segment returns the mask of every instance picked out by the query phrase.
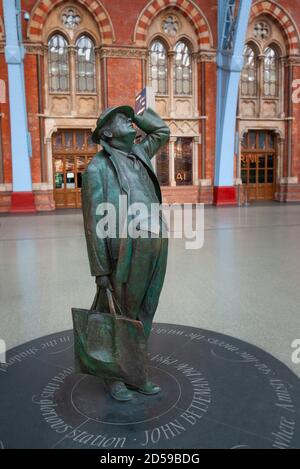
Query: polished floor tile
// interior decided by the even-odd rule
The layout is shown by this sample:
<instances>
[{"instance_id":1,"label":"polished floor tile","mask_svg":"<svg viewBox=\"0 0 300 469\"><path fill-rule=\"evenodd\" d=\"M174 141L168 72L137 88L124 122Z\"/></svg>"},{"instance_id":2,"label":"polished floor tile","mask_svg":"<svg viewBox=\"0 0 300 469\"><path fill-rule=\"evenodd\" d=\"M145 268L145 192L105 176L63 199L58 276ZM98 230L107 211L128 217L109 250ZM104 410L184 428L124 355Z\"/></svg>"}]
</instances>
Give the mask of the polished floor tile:
<instances>
[{"instance_id":1,"label":"polished floor tile","mask_svg":"<svg viewBox=\"0 0 300 469\"><path fill-rule=\"evenodd\" d=\"M206 208L204 214L205 226L203 247L198 250L185 250L185 240L171 238L166 279L155 321L160 322L182 324L212 330L233 336L260 347L285 363L300 376L300 364L293 364L291 358L293 350L291 344L293 340L300 337L300 205L265 204L238 208ZM88 307L91 303L94 290L94 280L90 277L81 211L58 211L50 214L20 216L2 215L0 219L0 337L6 341L8 348L43 335L71 328L71 306Z\"/></svg>"}]
</instances>

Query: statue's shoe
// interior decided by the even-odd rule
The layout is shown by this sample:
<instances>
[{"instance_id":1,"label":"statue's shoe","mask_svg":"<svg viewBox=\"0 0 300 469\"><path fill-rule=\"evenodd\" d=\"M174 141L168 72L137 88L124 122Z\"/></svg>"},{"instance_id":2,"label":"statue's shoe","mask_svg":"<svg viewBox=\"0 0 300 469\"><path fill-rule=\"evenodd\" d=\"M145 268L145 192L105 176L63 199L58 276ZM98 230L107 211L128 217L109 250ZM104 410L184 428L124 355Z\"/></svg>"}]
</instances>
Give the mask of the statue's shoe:
<instances>
[{"instance_id":1,"label":"statue's shoe","mask_svg":"<svg viewBox=\"0 0 300 469\"><path fill-rule=\"evenodd\" d=\"M149 381L148 381L142 385L143 386L138 387L130 385L127 384L128 388L136 391L143 394L148 395L153 395L157 394L161 391L161 387Z\"/></svg>"},{"instance_id":2,"label":"statue's shoe","mask_svg":"<svg viewBox=\"0 0 300 469\"><path fill-rule=\"evenodd\" d=\"M107 390L112 397L116 400L125 402L133 399L133 395L131 391L129 391L123 382L114 380L105 380L105 385Z\"/></svg>"}]
</instances>

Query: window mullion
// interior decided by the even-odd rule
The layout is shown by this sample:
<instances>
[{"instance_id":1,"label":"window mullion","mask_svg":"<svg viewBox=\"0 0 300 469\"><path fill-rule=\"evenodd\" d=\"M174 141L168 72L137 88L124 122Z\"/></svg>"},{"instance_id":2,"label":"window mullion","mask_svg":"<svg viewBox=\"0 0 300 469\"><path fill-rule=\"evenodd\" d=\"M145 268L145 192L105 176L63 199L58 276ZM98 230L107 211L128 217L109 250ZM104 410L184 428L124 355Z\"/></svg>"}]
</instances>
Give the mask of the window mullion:
<instances>
[{"instance_id":1,"label":"window mullion","mask_svg":"<svg viewBox=\"0 0 300 469\"><path fill-rule=\"evenodd\" d=\"M74 46L70 46L69 49L69 58L70 62L69 73L70 86L71 104L71 109L72 113L76 113L76 101L75 103L76 97L76 62L75 64L76 49Z\"/></svg>"},{"instance_id":2,"label":"window mullion","mask_svg":"<svg viewBox=\"0 0 300 469\"><path fill-rule=\"evenodd\" d=\"M170 116L171 117L175 117L175 108L174 91L175 93L174 84L174 76L175 70L174 72L175 60L175 52L173 51L168 51L168 64L169 74L168 72L169 80L168 86L169 92L169 102L170 110L169 108Z\"/></svg>"},{"instance_id":3,"label":"window mullion","mask_svg":"<svg viewBox=\"0 0 300 469\"><path fill-rule=\"evenodd\" d=\"M257 113L258 117L262 114L263 108L262 110L263 105L264 89L264 62L265 56L260 54L257 58L258 62L258 66L257 87Z\"/></svg>"}]
</instances>

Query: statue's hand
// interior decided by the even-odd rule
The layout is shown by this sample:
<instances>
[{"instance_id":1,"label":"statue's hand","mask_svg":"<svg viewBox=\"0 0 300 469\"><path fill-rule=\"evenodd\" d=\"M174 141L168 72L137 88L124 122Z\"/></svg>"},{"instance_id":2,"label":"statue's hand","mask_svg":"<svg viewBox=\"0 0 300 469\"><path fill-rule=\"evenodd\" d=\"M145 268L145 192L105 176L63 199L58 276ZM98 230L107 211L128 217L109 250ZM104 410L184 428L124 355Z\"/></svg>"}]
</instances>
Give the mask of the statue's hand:
<instances>
[{"instance_id":1,"label":"statue's hand","mask_svg":"<svg viewBox=\"0 0 300 469\"><path fill-rule=\"evenodd\" d=\"M142 117L136 114L134 114L133 121L137 126L137 127L141 128L140 127L142 121Z\"/></svg>"},{"instance_id":2,"label":"statue's hand","mask_svg":"<svg viewBox=\"0 0 300 469\"><path fill-rule=\"evenodd\" d=\"M111 284L109 276L103 275L96 277L96 283L100 289L108 289L112 291L113 289L112 284Z\"/></svg>"}]
</instances>

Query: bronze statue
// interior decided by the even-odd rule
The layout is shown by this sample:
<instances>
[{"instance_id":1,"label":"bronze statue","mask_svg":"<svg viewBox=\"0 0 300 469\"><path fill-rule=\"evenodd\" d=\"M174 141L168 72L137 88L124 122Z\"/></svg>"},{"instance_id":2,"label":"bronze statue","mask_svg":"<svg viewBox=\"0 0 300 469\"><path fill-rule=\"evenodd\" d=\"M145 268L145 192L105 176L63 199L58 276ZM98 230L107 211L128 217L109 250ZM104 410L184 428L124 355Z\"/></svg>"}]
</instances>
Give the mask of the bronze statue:
<instances>
[{"instance_id":1,"label":"bronze statue","mask_svg":"<svg viewBox=\"0 0 300 469\"><path fill-rule=\"evenodd\" d=\"M92 136L93 142L101 144L102 150L96 154L88 166L83 176L82 195L82 205L87 246L92 277L95 276L99 294L96 298L94 306L96 311L110 311L111 299L104 293L112 292L114 299L127 318L141 322L146 342L151 331L153 317L157 307L165 275L167 259L168 243L167 237L162 235L164 227L164 219L160 211L157 219L151 219L151 204L161 204L161 193L159 184L150 160L168 140L170 131L166 124L152 109L148 108L141 117L136 115L130 106L117 106L105 110L100 116ZM147 219L140 218L138 229L148 233L145 237L119 237L120 196L127 196L128 206L139 202L149 209ZM97 208L101 203L110 203L116 208L116 237L100 237L96 227L100 217ZM121 379L103 376L106 386L112 397L118 400L127 401L133 398L130 384ZM134 387L136 391L151 395L160 392L160 387L147 380ZM146 135L139 144L135 144L136 130L133 124L142 130ZM127 331L131 341L137 340L137 336ZM92 365L88 371L94 374ZM98 339L94 339L94 349ZM98 368L95 360L93 367ZM81 350L81 356L85 352ZM94 356L98 355L96 350Z\"/></svg>"}]
</instances>

